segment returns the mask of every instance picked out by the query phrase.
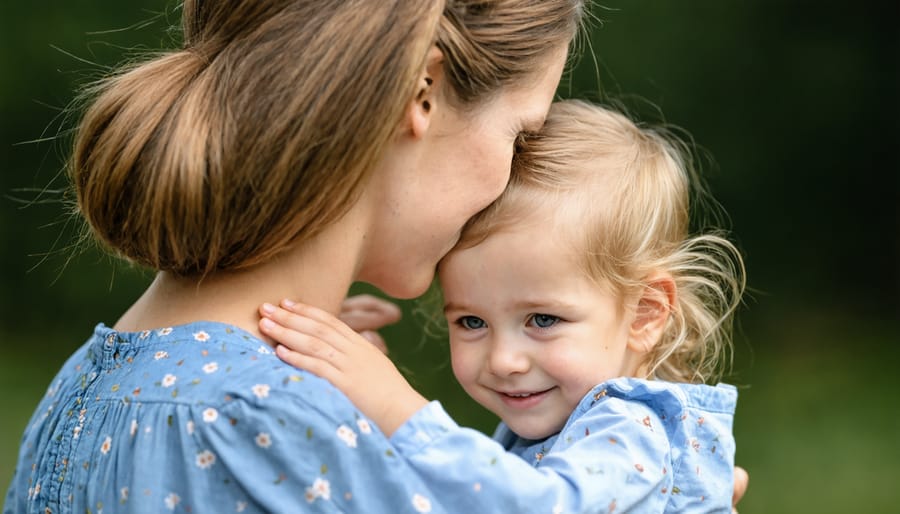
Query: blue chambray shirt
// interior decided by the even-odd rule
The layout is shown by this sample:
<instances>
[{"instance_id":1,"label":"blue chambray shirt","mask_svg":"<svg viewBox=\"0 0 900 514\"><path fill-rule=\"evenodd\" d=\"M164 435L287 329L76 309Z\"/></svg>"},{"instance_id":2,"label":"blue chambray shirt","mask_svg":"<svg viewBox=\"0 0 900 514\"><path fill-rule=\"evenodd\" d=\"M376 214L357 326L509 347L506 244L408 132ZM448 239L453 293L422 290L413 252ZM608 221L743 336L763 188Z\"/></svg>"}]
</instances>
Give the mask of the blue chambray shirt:
<instances>
[{"instance_id":1,"label":"blue chambray shirt","mask_svg":"<svg viewBox=\"0 0 900 514\"><path fill-rule=\"evenodd\" d=\"M596 513L731 512L735 444L731 429L737 396L736 388L722 383L717 386L682 384L619 377L596 386L583 398L560 433L539 441L521 439L501 423L493 440L473 430L458 427L435 401L398 429L390 440L440 497L453 493L454 513Z\"/></svg>"},{"instance_id":2,"label":"blue chambray shirt","mask_svg":"<svg viewBox=\"0 0 900 514\"><path fill-rule=\"evenodd\" d=\"M3 513L217 513L241 512L388 513L447 513L417 474L375 426L362 417L346 397L326 381L282 363L262 341L237 328L218 323L202 322L138 333L120 333L98 324L93 336L62 366L25 430L14 478L6 496Z\"/></svg>"}]
</instances>

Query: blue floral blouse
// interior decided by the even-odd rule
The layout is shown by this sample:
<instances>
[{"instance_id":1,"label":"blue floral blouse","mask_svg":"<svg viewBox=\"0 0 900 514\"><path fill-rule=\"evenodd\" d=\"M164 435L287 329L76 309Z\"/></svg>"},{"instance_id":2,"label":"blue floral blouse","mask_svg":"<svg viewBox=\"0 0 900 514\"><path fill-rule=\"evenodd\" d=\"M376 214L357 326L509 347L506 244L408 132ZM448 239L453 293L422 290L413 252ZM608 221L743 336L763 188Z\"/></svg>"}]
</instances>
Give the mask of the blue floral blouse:
<instances>
[{"instance_id":1,"label":"blue floral blouse","mask_svg":"<svg viewBox=\"0 0 900 514\"><path fill-rule=\"evenodd\" d=\"M5 499L4 514L33 513L224 513L235 512L394 513L455 512L442 508L411 466L376 427L363 418L346 397L327 382L282 363L262 341L237 328L218 323L202 322L138 333L119 333L100 324L90 339L62 366L25 430L14 478Z\"/></svg>"},{"instance_id":2,"label":"blue floral blouse","mask_svg":"<svg viewBox=\"0 0 900 514\"><path fill-rule=\"evenodd\" d=\"M736 389L731 385L706 386L620 378L598 385L583 398L560 433L540 441L521 439L501 423L492 440L473 430L458 427L435 401L416 414L391 437L392 442L442 500L452 504L456 513L596 513L731 512L735 444L731 430L737 395Z\"/></svg>"}]
</instances>

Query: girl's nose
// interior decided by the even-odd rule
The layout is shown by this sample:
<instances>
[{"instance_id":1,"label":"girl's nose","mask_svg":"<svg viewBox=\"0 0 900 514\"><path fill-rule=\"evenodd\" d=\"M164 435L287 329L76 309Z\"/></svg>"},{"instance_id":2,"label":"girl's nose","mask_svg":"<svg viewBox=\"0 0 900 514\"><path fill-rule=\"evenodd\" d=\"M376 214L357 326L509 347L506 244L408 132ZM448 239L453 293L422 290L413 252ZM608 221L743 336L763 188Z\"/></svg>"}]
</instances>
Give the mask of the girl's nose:
<instances>
[{"instance_id":1,"label":"girl's nose","mask_svg":"<svg viewBox=\"0 0 900 514\"><path fill-rule=\"evenodd\" d=\"M488 359L488 366L491 373L498 376L506 376L518 373L526 373L530 368L530 359L527 353L512 340L498 338L493 342Z\"/></svg>"}]
</instances>

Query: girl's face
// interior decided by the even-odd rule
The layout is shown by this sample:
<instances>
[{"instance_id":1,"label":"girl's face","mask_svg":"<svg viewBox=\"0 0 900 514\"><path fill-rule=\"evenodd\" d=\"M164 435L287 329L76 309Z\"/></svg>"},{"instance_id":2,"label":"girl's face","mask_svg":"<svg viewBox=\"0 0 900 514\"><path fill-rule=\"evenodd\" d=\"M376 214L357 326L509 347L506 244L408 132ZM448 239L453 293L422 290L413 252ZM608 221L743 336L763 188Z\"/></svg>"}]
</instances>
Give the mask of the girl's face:
<instances>
[{"instance_id":1,"label":"girl's face","mask_svg":"<svg viewBox=\"0 0 900 514\"><path fill-rule=\"evenodd\" d=\"M459 111L444 102L435 106L427 133L409 159L399 166L389 166L378 194L374 228L368 237L364 261L357 279L374 284L391 296L405 298L417 296L424 292L432 281L437 263L454 245L465 222L499 196L508 182L515 140L522 131L537 131L543 124L559 82L565 61L567 48L563 47L541 68L540 75L529 80L526 87L503 90L484 104L468 111Z\"/></svg>"},{"instance_id":2,"label":"girl's face","mask_svg":"<svg viewBox=\"0 0 900 514\"><path fill-rule=\"evenodd\" d=\"M627 348L631 318L620 300L583 275L571 248L546 220L553 218L535 213L528 218L536 221L493 234L476 246L452 251L441 263L439 270L449 328L452 367L457 380L471 397L496 414L519 436L531 439L541 439L558 432L587 392L596 385L613 377L633 375L637 371L631 351Z\"/></svg>"}]
</instances>

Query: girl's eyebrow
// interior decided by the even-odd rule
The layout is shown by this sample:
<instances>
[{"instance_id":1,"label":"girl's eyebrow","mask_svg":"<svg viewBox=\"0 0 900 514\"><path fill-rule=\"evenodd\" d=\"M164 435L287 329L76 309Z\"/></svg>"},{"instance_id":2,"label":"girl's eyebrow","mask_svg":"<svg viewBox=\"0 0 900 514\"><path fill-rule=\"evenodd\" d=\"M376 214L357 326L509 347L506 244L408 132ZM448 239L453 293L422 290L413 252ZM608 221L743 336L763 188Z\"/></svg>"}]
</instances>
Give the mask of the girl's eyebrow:
<instances>
[{"instance_id":1,"label":"girl's eyebrow","mask_svg":"<svg viewBox=\"0 0 900 514\"><path fill-rule=\"evenodd\" d=\"M558 299L549 299L545 300L535 299L524 299L515 303L514 307L519 310L539 310L543 309L558 310L570 310L578 306L573 303L562 301ZM464 304L451 302L447 302L442 309L444 313L455 311L473 311Z\"/></svg>"},{"instance_id":2,"label":"girl's eyebrow","mask_svg":"<svg viewBox=\"0 0 900 514\"><path fill-rule=\"evenodd\" d=\"M549 299L545 300L535 299L524 299L515 303L515 308L521 310L539 310L543 309L558 310L569 310L575 308L577 305L557 299Z\"/></svg>"}]
</instances>

